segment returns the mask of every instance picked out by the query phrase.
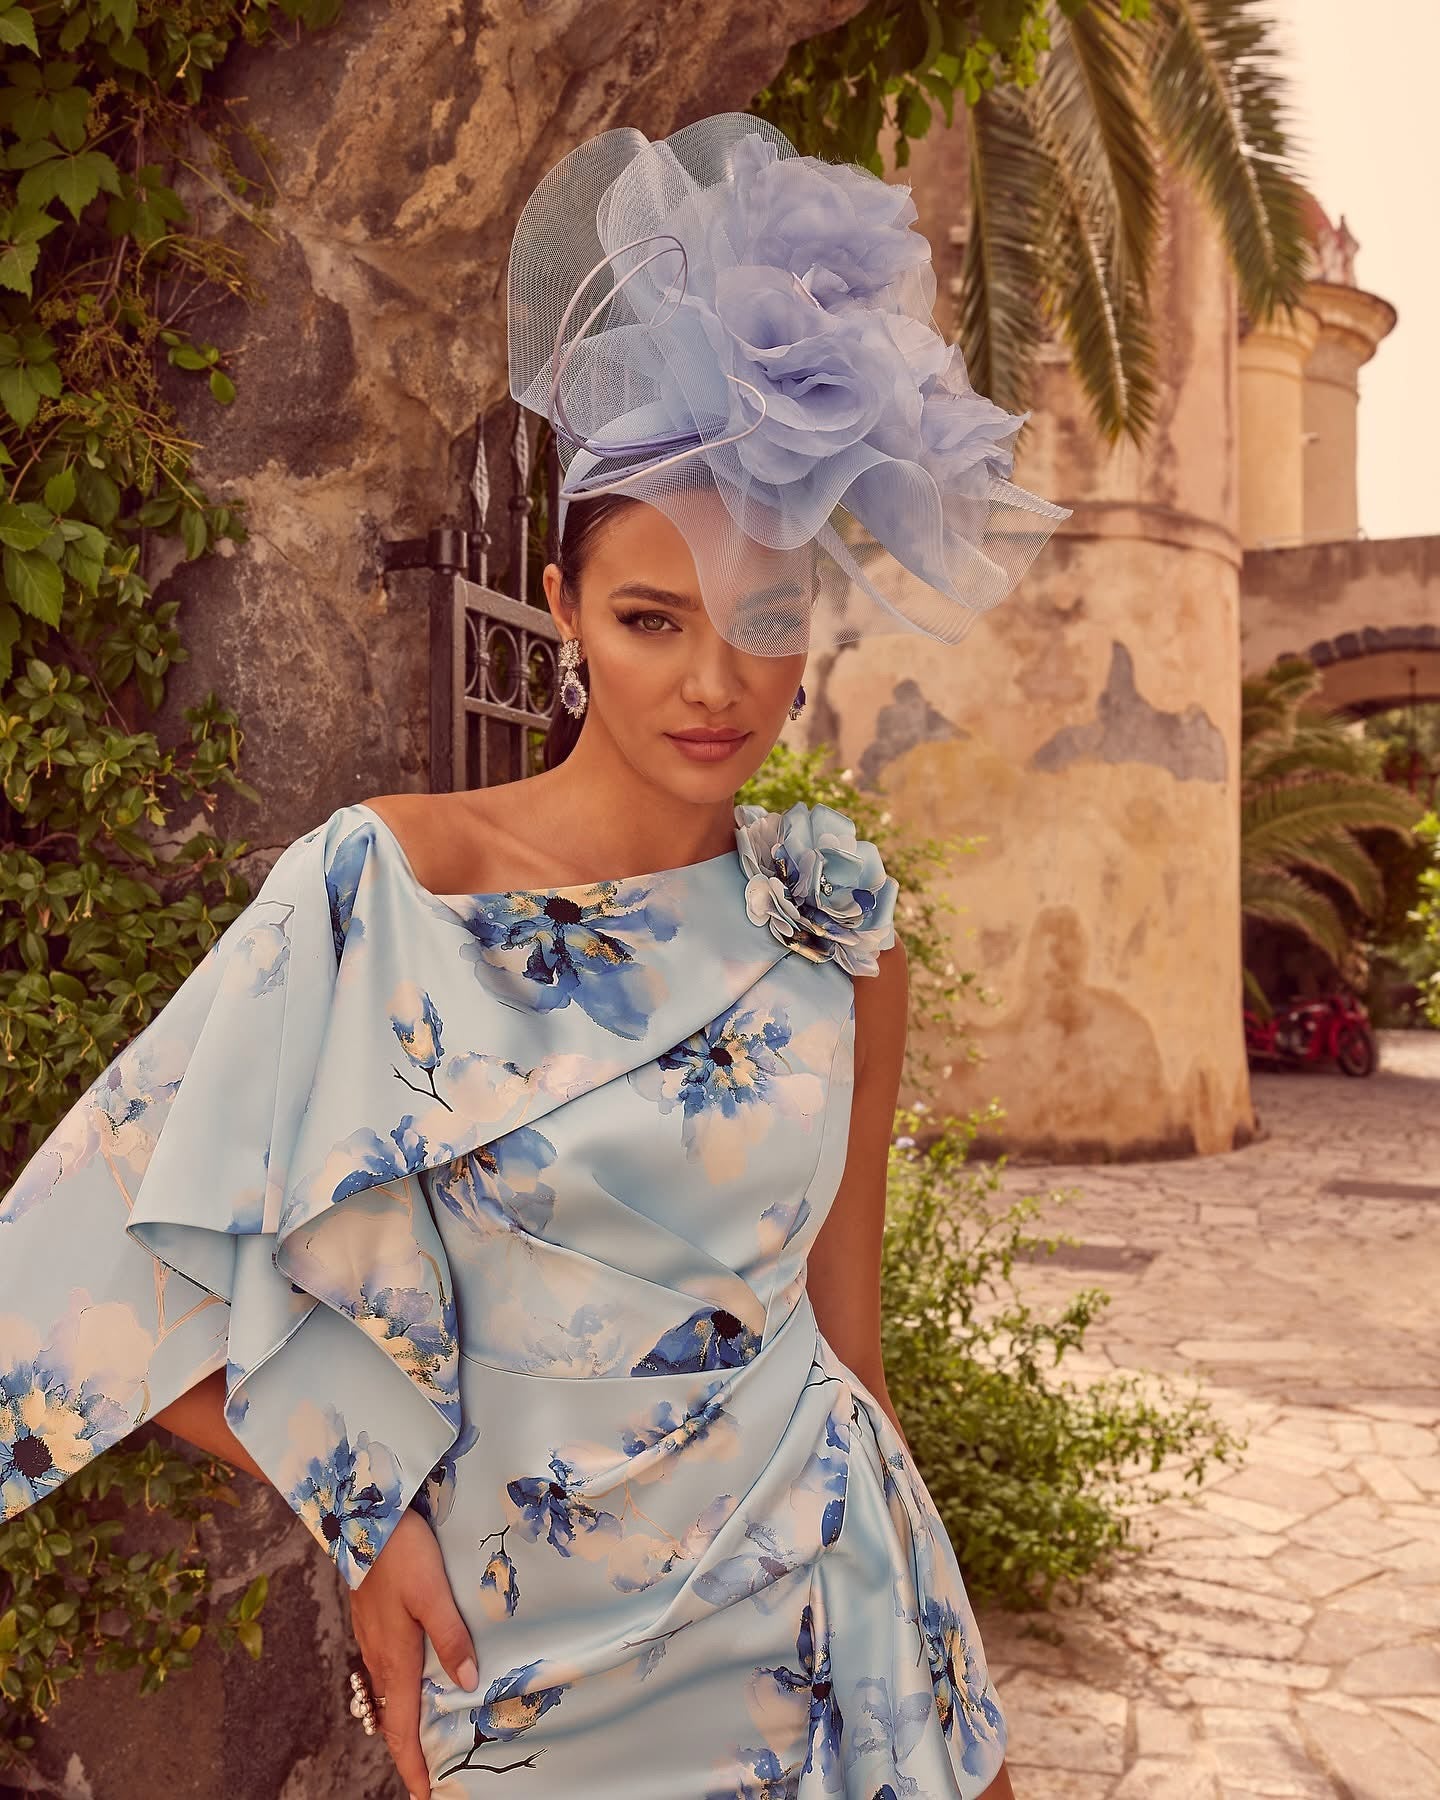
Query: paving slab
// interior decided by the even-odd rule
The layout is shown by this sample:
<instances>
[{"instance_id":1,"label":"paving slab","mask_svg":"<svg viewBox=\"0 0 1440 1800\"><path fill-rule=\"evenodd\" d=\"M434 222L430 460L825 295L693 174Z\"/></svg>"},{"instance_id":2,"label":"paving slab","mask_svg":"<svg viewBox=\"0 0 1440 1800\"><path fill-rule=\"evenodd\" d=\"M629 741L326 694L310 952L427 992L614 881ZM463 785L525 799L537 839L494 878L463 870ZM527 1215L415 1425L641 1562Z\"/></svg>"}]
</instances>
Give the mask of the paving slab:
<instances>
[{"instance_id":1,"label":"paving slab","mask_svg":"<svg viewBox=\"0 0 1440 1800\"><path fill-rule=\"evenodd\" d=\"M1012 1731L1010 1767L1021 1800L1440 1800L1440 1334L1434 1330L1434 1246L1440 1233L1440 1034L1383 1033L1376 1077L1259 1075L1254 1084L1262 1138L1231 1155L1151 1164L1006 1167L1001 1190L1012 1195L1068 1191L1052 1225L1080 1240L1063 1267L1034 1261L1020 1275L1028 1301L1059 1306L1081 1287L1104 1287L1112 1303L1091 1332L1076 1377L1162 1372L1206 1399L1248 1443L1240 1465L1215 1471L1196 1495L1176 1481L1136 1534L1146 1552L1123 1561L1057 1617L1060 1643L1033 1636L1015 1615L982 1615L982 1627Z\"/></svg>"}]
</instances>

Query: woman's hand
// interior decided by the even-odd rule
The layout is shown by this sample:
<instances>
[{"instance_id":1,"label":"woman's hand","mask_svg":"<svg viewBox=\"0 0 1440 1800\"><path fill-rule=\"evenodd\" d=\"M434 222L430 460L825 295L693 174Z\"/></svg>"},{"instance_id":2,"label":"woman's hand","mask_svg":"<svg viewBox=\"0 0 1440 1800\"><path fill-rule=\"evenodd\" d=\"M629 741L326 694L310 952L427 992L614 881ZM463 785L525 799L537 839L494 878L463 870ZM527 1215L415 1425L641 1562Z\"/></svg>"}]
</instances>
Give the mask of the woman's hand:
<instances>
[{"instance_id":1,"label":"woman's hand","mask_svg":"<svg viewBox=\"0 0 1440 1800\"><path fill-rule=\"evenodd\" d=\"M351 1621L377 1702L382 1695L386 1705L376 1708L380 1729L412 1800L428 1800L431 1779L419 1740L420 1687L424 1657L424 1638L428 1636L447 1675L465 1693L475 1690L479 1680L473 1644L453 1598L439 1546L430 1527L418 1513L406 1511L361 1584L351 1595Z\"/></svg>"}]
</instances>

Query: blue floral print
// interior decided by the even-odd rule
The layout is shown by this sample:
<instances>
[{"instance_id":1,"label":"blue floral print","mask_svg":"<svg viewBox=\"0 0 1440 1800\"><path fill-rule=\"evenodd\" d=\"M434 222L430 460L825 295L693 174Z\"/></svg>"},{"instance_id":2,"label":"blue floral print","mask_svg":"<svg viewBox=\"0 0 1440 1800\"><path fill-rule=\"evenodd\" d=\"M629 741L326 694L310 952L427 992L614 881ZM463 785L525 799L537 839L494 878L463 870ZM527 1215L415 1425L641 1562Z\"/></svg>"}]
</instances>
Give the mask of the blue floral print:
<instances>
[{"instance_id":1,"label":"blue floral print","mask_svg":"<svg viewBox=\"0 0 1440 1800\"><path fill-rule=\"evenodd\" d=\"M62 1481L108 1444L119 1439L129 1425L128 1415L103 1393L92 1391L68 1369L42 1354L0 1372L0 1491L7 1514L25 1508L53 1492Z\"/></svg>"},{"instance_id":2,"label":"blue floral print","mask_svg":"<svg viewBox=\"0 0 1440 1800\"><path fill-rule=\"evenodd\" d=\"M519 1606L520 1590L516 1566L504 1547L505 1531L492 1534L498 1545L486 1562L480 1577L481 1600L490 1618L513 1617ZM483 1549L492 1538L488 1537L477 1546Z\"/></svg>"},{"instance_id":3,"label":"blue floral print","mask_svg":"<svg viewBox=\"0 0 1440 1800\"><path fill-rule=\"evenodd\" d=\"M798 1668L783 1666L761 1670L784 1692L808 1694L809 1741L802 1774L818 1771L828 1792L842 1769L842 1734L844 1721L832 1676L829 1627L821 1623L818 1635L812 1606L807 1603L802 1611L795 1647Z\"/></svg>"},{"instance_id":4,"label":"blue floral print","mask_svg":"<svg viewBox=\"0 0 1440 1800\"><path fill-rule=\"evenodd\" d=\"M751 1360L761 1347L757 1333L724 1307L700 1309L664 1334L632 1368L631 1375L674 1374L740 1367Z\"/></svg>"},{"instance_id":5,"label":"blue floral print","mask_svg":"<svg viewBox=\"0 0 1440 1800\"><path fill-rule=\"evenodd\" d=\"M372 1565L382 1543L376 1527L402 1511L400 1475L393 1457L383 1445L372 1442L367 1432L360 1431L352 1444L343 1419L333 1408L325 1408L315 1421L326 1448L310 1456L297 1480L286 1491L290 1504L330 1552L346 1579Z\"/></svg>"},{"instance_id":6,"label":"blue floral print","mask_svg":"<svg viewBox=\"0 0 1440 1800\"><path fill-rule=\"evenodd\" d=\"M472 1692L427 1664L420 1738L432 1779L460 1800L493 1796L497 1775L539 1791L620 1800L634 1789L739 1800L977 1799L1001 1763L1006 1736L951 1546L889 1417L823 1338L806 1291L807 1259L835 1199L845 1162L855 1062L854 985L882 947L891 899L877 853L828 809L736 817L736 854L632 880L438 903L367 807L344 807L281 853L259 893L163 1009L81 1096L0 1199L0 1498L6 1518L22 1512L197 1382L223 1369L227 1423L351 1588L366 1580L408 1507L429 1522L484 1676Z\"/></svg>"},{"instance_id":7,"label":"blue floral print","mask_svg":"<svg viewBox=\"0 0 1440 1800\"><path fill-rule=\"evenodd\" d=\"M578 1489L579 1473L555 1453L550 1460L550 1476L514 1478L507 1483L507 1492L518 1510L518 1527L532 1542L543 1535L550 1546L568 1557L578 1534L604 1533L618 1537L621 1529L619 1518L590 1504Z\"/></svg>"},{"instance_id":8,"label":"blue floral print","mask_svg":"<svg viewBox=\"0 0 1440 1800\"><path fill-rule=\"evenodd\" d=\"M474 898L466 920L472 940L461 948L463 958L491 972L491 983L513 1004L544 1012L576 1004L598 1024L622 1038L639 1038L663 993L654 984L653 974L637 957L637 946L673 939L680 923L673 907L644 881L602 883L587 887L547 893L523 892Z\"/></svg>"}]
</instances>

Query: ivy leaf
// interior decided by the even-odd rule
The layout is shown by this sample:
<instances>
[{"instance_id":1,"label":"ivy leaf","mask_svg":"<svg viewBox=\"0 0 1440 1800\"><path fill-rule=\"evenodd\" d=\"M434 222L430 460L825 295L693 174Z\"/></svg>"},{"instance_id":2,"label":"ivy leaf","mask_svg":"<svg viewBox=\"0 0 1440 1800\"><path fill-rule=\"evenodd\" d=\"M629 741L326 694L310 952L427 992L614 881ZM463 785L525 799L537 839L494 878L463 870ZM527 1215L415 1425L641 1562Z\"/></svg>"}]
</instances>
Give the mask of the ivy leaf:
<instances>
[{"instance_id":1,"label":"ivy leaf","mask_svg":"<svg viewBox=\"0 0 1440 1800\"><path fill-rule=\"evenodd\" d=\"M115 519L120 509L120 491L115 481L104 471L93 469L88 463L82 462L77 467L78 496L83 510L95 524L103 530L107 529Z\"/></svg>"},{"instance_id":2,"label":"ivy leaf","mask_svg":"<svg viewBox=\"0 0 1440 1800\"><path fill-rule=\"evenodd\" d=\"M67 467L48 479L44 488L45 505L55 514L67 513L76 498L76 480L73 469Z\"/></svg>"},{"instance_id":3,"label":"ivy leaf","mask_svg":"<svg viewBox=\"0 0 1440 1800\"><path fill-rule=\"evenodd\" d=\"M0 43L19 46L28 49L38 57L39 49L32 17L22 6L16 6L0 14Z\"/></svg>"},{"instance_id":4,"label":"ivy leaf","mask_svg":"<svg viewBox=\"0 0 1440 1800\"><path fill-rule=\"evenodd\" d=\"M137 18L137 0L100 0L99 11L102 17L108 18L115 23L121 34L122 41L129 41L134 31Z\"/></svg>"},{"instance_id":5,"label":"ivy leaf","mask_svg":"<svg viewBox=\"0 0 1440 1800\"><path fill-rule=\"evenodd\" d=\"M33 502L15 503L0 503L0 543L22 551L32 551L45 542L51 533L53 520L46 509Z\"/></svg>"},{"instance_id":6,"label":"ivy leaf","mask_svg":"<svg viewBox=\"0 0 1440 1800\"><path fill-rule=\"evenodd\" d=\"M62 222L36 206L20 205L0 214L0 286L11 288L29 297L32 291L30 278L38 259L39 241L59 227Z\"/></svg>"},{"instance_id":7,"label":"ivy leaf","mask_svg":"<svg viewBox=\"0 0 1440 1800\"><path fill-rule=\"evenodd\" d=\"M181 534L189 560L194 560L203 555L207 546L208 534L204 512L197 508L190 508L183 513L181 519Z\"/></svg>"},{"instance_id":8,"label":"ivy leaf","mask_svg":"<svg viewBox=\"0 0 1440 1800\"><path fill-rule=\"evenodd\" d=\"M0 603L0 683L8 683L13 669L13 650L20 633L20 616L13 607Z\"/></svg>"},{"instance_id":9,"label":"ivy leaf","mask_svg":"<svg viewBox=\"0 0 1440 1800\"><path fill-rule=\"evenodd\" d=\"M0 249L0 285L19 292L28 297L32 294L31 278L39 255L38 245L16 245L12 244ZM28 419L16 420L20 423L28 424Z\"/></svg>"},{"instance_id":10,"label":"ivy leaf","mask_svg":"<svg viewBox=\"0 0 1440 1800\"><path fill-rule=\"evenodd\" d=\"M9 597L22 611L52 627L60 623L64 586L63 577L57 564L38 551L21 551L6 545L3 552L3 579Z\"/></svg>"},{"instance_id":11,"label":"ivy leaf","mask_svg":"<svg viewBox=\"0 0 1440 1800\"><path fill-rule=\"evenodd\" d=\"M115 64L142 74L150 73L150 61L144 38L133 37L107 46L108 53Z\"/></svg>"},{"instance_id":12,"label":"ivy leaf","mask_svg":"<svg viewBox=\"0 0 1440 1800\"><path fill-rule=\"evenodd\" d=\"M57 150L55 155L27 170L20 180L17 191L22 202L39 205L57 198L78 222L84 208L103 188L112 195L120 191L119 173L110 157L99 150L83 150L69 156Z\"/></svg>"},{"instance_id":13,"label":"ivy leaf","mask_svg":"<svg viewBox=\"0 0 1440 1800\"><path fill-rule=\"evenodd\" d=\"M52 96L52 129L56 138L65 149L72 152L79 151L86 141L88 113L92 96L84 87L70 86Z\"/></svg>"}]
</instances>

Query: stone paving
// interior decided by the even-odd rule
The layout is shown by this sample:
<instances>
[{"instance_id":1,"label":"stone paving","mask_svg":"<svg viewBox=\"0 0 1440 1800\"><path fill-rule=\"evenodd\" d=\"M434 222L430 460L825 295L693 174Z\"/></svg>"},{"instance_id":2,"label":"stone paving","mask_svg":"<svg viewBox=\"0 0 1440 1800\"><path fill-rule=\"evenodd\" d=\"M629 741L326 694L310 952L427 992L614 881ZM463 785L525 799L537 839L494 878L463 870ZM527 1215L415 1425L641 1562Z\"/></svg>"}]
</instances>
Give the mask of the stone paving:
<instances>
[{"instance_id":1,"label":"stone paving","mask_svg":"<svg viewBox=\"0 0 1440 1800\"><path fill-rule=\"evenodd\" d=\"M1092 1370L1154 1368L1196 1378L1223 1418L1250 1439L1241 1467L1218 1471L1196 1501L1168 1501L1148 1515L1149 1554L1125 1565L1057 1619L1064 1641L1051 1644L1012 1614L982 1617L987 1652L1011 1725L1010 1767L1020 1800L1440 1800L1440 1156L1440 1034L1384 1034L1380 1074L1362 1082L1327 1073L1260 1075L1255 1086L1264 1138L1229 1156L1144 1165L1009 1168L1004 1185L1013 1192L1079 1191L1051 1220L1083 1244L1068 1267L1027 1270L1026 1294L1051 1301L1077 1286L1103 1286L1114 1302L1090 1340Z\"/></svg>"}]
</instances>

